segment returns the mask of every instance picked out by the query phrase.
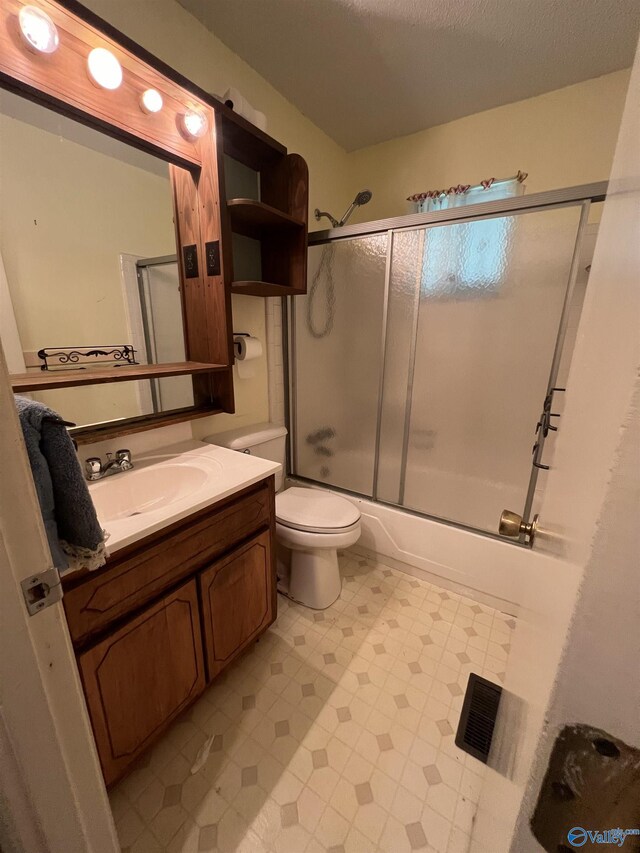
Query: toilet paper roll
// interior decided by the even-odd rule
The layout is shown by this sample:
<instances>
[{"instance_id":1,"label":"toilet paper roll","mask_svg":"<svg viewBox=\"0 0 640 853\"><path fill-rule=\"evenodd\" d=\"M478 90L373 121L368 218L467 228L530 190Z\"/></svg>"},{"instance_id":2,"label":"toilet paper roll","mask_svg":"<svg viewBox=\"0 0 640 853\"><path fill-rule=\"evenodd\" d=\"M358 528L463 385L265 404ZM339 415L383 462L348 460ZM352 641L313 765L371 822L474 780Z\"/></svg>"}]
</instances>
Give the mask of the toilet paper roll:
<instances>
[{"instance_id":1,"label":"toilet paper roll","mask_svg":"<svg viewBox=\"0 0 640 853\"><path fill-rule=\"evenodd\" d=\"M247 335L243 335L234 339L236 359L236 364L239 378L252 378L255 374L255 366L252 362L261 357L263 352L262 345L259 339Z\"/></svg>"},{"instance_id":2,"label":"toilet paper roll","mask_svg":"<svg viewBox=\"0 0 640 853\"><path fill-rule=\"evenodd\" d=\"M266 130L266 118L265 114L251 106L248 102L237 89L230 87L222 97L223 102L237 113L242 116L262 130Z\"/></svg>"},{"instance_id":3,"label":"toilet paper roll","mask_svg":"<svg viewBox=\"0 0 640 853\"><path fill-rule=\"evenodd\" d=\"M251 120L253 124L261 130L266 132L267 126L267 121L265 113L255 109L253 111L253 118L249 120Z\"/></svg>"},{"instance_id":4,"label":"toilet paper roll","mask_svg":"<svg viewBox=\"0 0 640 853\"><path fill-rule=\"evenodd\" d=\"M241 114L246 102L240 92L235 87L229 87L222 97L223 102L237 113Z\"/></svg>"}]
</instances>

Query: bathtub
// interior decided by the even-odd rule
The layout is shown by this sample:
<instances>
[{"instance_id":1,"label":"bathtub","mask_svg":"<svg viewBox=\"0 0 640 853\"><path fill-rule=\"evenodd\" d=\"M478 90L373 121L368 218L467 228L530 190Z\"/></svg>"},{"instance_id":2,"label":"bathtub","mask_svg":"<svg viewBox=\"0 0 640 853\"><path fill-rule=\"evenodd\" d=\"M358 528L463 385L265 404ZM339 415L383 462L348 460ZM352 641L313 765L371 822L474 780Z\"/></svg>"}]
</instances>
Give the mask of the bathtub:
<instances>
[{"instance_id":1,"label":"bathtub","mask_svg":"<svg viewBox=\"0 0 640 853\"><path fill-rule=\"evenodd\" d=\"M425 517L410 511L356 496L351 493L291 476L286 483L327 490L354 503L361 512L362 535L358 543L351 549L364 555L378 557L380 561L414 576L468 596L508 613L518 616L520 591L523 587L527 551L519 545L493 538Z\"/></svg>"}]
</instances>

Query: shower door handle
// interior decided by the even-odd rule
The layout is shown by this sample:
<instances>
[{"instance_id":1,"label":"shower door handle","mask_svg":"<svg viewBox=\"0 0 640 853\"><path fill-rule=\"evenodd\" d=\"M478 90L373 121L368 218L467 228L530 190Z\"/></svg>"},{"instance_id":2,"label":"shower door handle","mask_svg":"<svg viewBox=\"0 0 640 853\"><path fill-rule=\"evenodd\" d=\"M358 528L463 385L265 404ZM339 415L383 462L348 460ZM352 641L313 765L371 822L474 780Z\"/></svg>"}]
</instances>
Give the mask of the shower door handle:
<instances>
[{"instance_id":1,"label":"shower door handle","mask_svg":"<svg viewBox=\"0 0 640 853\"><path fill-rule=\"evenodd\" d=\"M538 524L538 514L534 516L533 521L528 523L524 522L522 516L512 511L505 509L501 514L498 530L499 534L507 538L518 538L522 535L526 544L532 546L536 535Z\"/></svg>"}]
</instances>

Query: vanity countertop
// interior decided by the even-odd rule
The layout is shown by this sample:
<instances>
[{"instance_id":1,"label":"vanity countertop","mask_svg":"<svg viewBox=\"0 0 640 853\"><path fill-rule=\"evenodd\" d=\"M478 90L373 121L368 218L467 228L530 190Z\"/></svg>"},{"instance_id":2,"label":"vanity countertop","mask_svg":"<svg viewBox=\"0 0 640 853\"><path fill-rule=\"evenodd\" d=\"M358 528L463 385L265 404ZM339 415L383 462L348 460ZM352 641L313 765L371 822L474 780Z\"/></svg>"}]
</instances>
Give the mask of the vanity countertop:
<instances>
[{"instance_id":1,"label":"vanity countertop","mask_svg":"<svg viewBox=\"0 0 640 853\"><path fill-rule=\"evenodd\" d=\"M135 456L133 470L120 473L88 485L101 524L108 533L107 547L110 555L118 550L276 473L281 469L279 463L198 441L191 440Z\"/></svg>"}]
</instances>

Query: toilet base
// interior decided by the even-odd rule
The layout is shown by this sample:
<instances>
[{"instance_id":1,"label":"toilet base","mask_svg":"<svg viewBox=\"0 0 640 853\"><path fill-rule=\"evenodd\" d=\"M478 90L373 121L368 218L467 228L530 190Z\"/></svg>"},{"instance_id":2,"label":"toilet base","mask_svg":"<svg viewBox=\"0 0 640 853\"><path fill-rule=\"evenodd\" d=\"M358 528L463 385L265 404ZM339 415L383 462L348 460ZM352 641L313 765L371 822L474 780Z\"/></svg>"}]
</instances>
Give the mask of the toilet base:
<instances>
[{"instance_id":1,"label":"toilet base","mask_svg":"<svg viewBox=\"0 0 640 853\"><path fill-rule=\"evenodd\" d=\"M325 610L339 598L341 590L341 579L336 549L296 549L291 549L291 563L287 596L300 603L315 610Z\"/></svg>"},{"instance_id":2,"label":"toilet base","mask_svg":"<svg viewBox=\"0 0 640 853\"><path fill-rule=\"evenodd\" d=\"M288 593L289 597L308 607L318 610L324 610L336 601L341 591L341 580L337 552L338 548L348 548L358 540L361 530L359 521L348 527L324 533L292 528L276 522L276 534L279 552L278 561L278 571L285 578L288 564ZM281 586L287 588L286 580Z\"/></svg>"}]
</instances>

